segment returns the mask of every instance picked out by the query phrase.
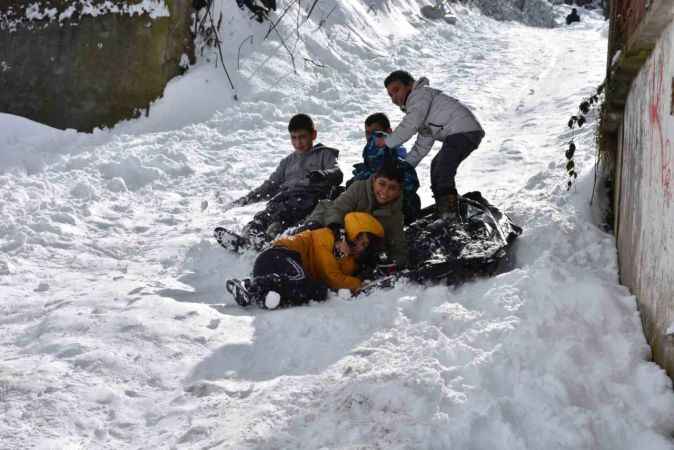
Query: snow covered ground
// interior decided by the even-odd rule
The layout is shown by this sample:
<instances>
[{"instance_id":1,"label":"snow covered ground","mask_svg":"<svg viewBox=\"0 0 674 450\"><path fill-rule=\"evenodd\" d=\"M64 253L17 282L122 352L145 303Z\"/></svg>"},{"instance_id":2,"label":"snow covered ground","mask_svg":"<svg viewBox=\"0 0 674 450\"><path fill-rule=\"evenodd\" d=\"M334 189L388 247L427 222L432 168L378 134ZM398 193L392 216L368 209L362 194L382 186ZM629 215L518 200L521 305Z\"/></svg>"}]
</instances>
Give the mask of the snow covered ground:
<instances>
[{"instance_id":1,"label":"snow covered ground","mask_svg":"<svg viewBox=\"0 0 674 450\"><path fill-rule=\"evenodd\" d=\"M595 225L589 203L593 180L594 136L591 126L577 134L579 178L576 187L567 193L563 154L571 134L565 123L583 97L593 94L605 71L607 22L590 12L576 26L545 29L494 20L456 5L457 24L431 23L418 17L419 2L338 0L336 9L321 4L296 36L296 9L291 9L281 30L295 56L298 75L275 35L262 42L266 29L224 2L225 55L240 101L235 103L224 74L210 51L183 77L173 81L147 117L92 134L54 130L17 117L0 114L0 446L7 449L177 448L272 449L673 449L674 396L666 374L651 362L633 296L618 281L614 238ZM305 111L317 120L320 141L341 148L341 167L348 174L363 145L362 122L370 112L385 111L397 122L402 116L389 101L381 82L387 73L402 67L472 105L487 133L484 143L462 166L457 180L461 191L478 189L525 229L516 245L517 269L458 287L405 285L352 300L332 298L326 303L278 311L240 309L223 296L225 278L247 274L255 255L229 255L210 238L214 225L242 226L259 205L224 213L220 205L259 184L291 149L286 128L290 115ZM429 157L419 167L424 204L429 204ZM555 12L558 23L569 10L561 5ZM241 47L240 70L236 71L238 45L252 35Z\"/></svg>"}]
</instances>

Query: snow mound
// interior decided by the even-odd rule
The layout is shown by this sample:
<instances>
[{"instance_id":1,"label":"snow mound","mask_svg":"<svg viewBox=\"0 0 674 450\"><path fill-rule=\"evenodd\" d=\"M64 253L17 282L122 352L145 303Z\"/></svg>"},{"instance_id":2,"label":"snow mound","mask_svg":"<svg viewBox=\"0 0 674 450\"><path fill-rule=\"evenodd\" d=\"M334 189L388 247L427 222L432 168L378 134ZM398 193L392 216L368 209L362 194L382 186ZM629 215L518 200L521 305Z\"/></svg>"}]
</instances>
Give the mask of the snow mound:
<instances>
[{"instance_id":1,"label":"snow mound","mask_svg":"<svg viewBox=\"0 0 674 450\"><path fill-rule=\"evenodd\" d=\"M555 15L553 7L547 0L507 0L503 1L485 0L471 0L484 14L500 21L517 21L531 26L548 27L552 27L556 26Z\"/></svg>"}]
</instances>

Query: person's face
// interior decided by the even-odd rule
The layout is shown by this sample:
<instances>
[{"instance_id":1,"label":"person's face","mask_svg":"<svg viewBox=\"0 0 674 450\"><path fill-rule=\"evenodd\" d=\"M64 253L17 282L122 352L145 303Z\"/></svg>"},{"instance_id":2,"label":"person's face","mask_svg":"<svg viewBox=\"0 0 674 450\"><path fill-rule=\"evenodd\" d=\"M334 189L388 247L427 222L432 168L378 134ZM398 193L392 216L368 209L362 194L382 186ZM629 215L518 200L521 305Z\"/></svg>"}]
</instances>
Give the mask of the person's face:
<instances>
[{"instance_id":1,"label":"person's face","mask_svg":"<svg viewBox=\"0 0 674 450\"><path fill-rule=\"evenodd\" d=\"M354 241L349 244L350 250L352 255L357 258L363 254L369 245L370 241L367 233L359 233Z\"/></svg>"},{"instance_id":2,"label":"person's face","mask_svg":"<svg viewBox=\"0 0 674 450\"><path fill-rule=\"evenodd\" d=\"M401 195L401 185L397 180L393 180L383 177L375 177L373 181L373 189L376 200L381 205L386 205L396 200Z\"/></svg>"},{"instance_id":3,"label":"person's face","mask_svg":"<svg viewBox=\"0 0 674 450\"><path fill-rule=\"evenodd\" d=\"M390 83L386 88L392 102L396 105L400 107L404 106L405 101L409 93L412 89L412 85L405 85L397 80Z\"/></svg>"},{"instance_id":4,"label":"person's face","mask_svg":"<svg viewBox=\"0 0 674 450\"><path fill-rule=\"evenodd\" d=\"M391 128L387 129L381 124L376 122L368 126L367 124L365 127L365 133L366 141L370 141L369 140L374 132L379 131L389 133L391 132Z\"/></svg>"},{"instance_id":5,"label":"person's face","mask_svg":"<svg viewBox=\"0 0 674 450\"><path fill-rule=\"evenodd\" d=\"M291 142L295 150L299 152L306 152L310 150L313 146L313 142L316 138L317 134L316 130L312 131L304 130L299 130L290 132Z\"/></svg>"}]
</instances>

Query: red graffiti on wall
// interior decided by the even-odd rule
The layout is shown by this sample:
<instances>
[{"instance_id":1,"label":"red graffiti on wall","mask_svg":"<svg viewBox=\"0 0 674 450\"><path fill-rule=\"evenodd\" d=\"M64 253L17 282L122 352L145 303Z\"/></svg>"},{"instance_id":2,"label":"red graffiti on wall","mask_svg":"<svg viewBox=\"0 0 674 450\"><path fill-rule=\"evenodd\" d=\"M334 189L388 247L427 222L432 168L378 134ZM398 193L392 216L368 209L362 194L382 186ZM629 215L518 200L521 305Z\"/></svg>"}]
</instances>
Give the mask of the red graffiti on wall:
<instances>
[{"instance_id":1,"label":"red graffiti on wall","mask_svg":"<svg viewBox=\"0 0 674 450\"><path fill-rule=\"evenodd\" d=\"M668 138L665 143L662 125L661 113L664 73L664 56L661 49L657 63L653 68L651 79L649 85L651 102L649 105L649 118L658 139L659 148L661 184L663 189L665 200L668 205L672 198L672 171L669 156L671 152L671 144Z\"/></svg>"}]
</instances>

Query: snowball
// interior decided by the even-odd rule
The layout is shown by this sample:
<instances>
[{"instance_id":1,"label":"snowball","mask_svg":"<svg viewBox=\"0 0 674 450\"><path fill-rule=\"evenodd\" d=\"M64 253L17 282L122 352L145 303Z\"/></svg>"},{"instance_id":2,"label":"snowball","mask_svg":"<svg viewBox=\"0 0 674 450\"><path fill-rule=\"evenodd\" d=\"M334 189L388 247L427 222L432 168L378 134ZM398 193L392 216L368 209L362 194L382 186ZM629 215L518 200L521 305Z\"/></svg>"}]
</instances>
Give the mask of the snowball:
<instances>
[{"instance_id":1,"label":"snowball","mask_svg":"<svg viewBox=\"0 0 674 450\"><path fill-rule=\"evenodd\" d=\"M281 298L280 294L274 291L269 291L271 292L268 292L265 298L265 307L268 309L276 309L280 304Z\"/></svg>"}]
</instances>

